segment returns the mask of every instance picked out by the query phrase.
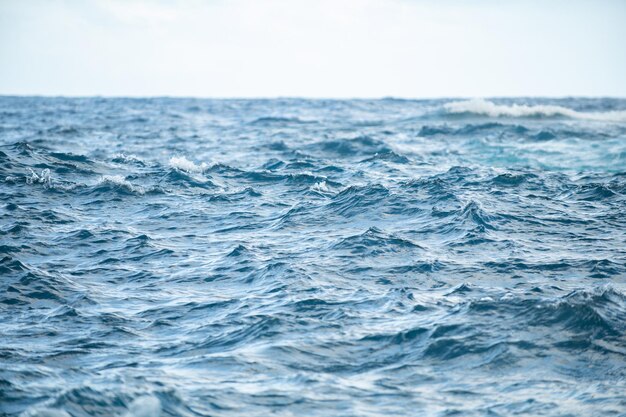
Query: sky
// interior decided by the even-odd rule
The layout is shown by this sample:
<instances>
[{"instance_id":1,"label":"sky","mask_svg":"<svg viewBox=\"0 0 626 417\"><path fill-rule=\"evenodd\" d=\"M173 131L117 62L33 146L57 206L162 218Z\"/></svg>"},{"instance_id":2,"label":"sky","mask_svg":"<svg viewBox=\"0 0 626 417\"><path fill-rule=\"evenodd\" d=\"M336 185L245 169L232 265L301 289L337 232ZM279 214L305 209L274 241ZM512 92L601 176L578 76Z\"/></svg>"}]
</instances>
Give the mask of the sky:
<instances>
[{"instance_id":1,"label":"sky","mask_svg":"<svg viewBox=\"0 0 626 417\"><path fill-rule=\"evenodd\" d=\"M90 0L0 0L0 95L247 97L306 97L351 98L399 97L411 98L523 96L603 96L626 97L626 0L473 0Z\"/></svg>"}]
</instances>

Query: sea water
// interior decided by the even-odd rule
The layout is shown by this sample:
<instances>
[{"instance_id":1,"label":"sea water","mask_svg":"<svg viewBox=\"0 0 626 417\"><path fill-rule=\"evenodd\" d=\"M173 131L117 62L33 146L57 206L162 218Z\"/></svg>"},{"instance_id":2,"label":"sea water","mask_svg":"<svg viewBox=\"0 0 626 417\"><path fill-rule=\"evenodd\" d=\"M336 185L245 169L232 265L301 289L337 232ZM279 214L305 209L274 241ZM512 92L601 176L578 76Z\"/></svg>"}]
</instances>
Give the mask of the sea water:
<instances>
[{"instance_id":1,"label":"sea water","mask_svg":"<svg viewBox=\"0 0 626 417\"><path fill-rule=\"evenodd\" d=\"M0 415L13 416L442 416L626 416L626 99L377 100L249 100L54 98L2 97L0 105Z\"/></svg>"}]
</instances>

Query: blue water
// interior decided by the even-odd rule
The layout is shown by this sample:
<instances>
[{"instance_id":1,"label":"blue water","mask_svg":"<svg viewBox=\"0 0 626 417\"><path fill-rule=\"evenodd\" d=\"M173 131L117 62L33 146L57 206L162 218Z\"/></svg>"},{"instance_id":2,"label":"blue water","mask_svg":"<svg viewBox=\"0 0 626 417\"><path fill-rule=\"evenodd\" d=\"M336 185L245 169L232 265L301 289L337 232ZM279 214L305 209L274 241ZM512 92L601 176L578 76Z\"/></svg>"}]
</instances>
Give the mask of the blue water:
<instances>
[{"instance_id":1,"label":"blue water","mask_svg":"<svg viewBox=\"0 0 626 417\"><path fill-rule=\"evenodd\" d=\"M409 416L626 416L626 100L613 99L383 100L328 101L316 100L79 99L2 97L0 109L0 415L13 416Z\"/></svg>"}]
</instances>

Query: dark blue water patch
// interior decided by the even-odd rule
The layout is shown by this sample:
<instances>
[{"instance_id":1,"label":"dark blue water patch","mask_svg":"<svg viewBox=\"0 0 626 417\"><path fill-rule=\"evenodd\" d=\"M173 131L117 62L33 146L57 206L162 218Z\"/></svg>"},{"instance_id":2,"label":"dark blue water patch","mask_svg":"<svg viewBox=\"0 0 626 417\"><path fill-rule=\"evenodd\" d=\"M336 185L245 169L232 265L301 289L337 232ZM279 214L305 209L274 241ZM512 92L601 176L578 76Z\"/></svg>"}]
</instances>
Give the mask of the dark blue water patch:
<instances>
[{"instance_id":1,"label":"dark blue water patch","mask_svg":"<svg viewBox=\"0 0 626 417\"><path fill-rule=\"evenodd\" d=\"M449 100L247 100L55 98L1 97L0 110L0 416L77 416L384 415L619 415L623 410L626 375L625 139L624 99L496 99L490 103L461 102L462 114L451 114Z\"/></svg>"}]
</instances>

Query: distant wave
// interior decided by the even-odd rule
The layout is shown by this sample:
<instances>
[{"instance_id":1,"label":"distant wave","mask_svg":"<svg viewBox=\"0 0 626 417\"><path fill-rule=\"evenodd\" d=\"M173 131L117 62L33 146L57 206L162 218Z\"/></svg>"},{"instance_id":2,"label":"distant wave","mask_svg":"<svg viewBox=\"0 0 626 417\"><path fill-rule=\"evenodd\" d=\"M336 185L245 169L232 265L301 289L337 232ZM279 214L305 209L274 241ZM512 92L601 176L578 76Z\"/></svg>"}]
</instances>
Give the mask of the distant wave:
<instances>
[{"instance_id":1,"label":"distant wave","mask_svg":"<svg viewBox=\"0 0 626 417\"><path fill-rule=\"evenodd\" d=\"M469 114L482 115L492 117L517 117L521 118L528 117L563 117L575 119L606 121L626 121L626 111L588 112L581 112L566 107L555 105L522 105L518 104L506 105L501 105L482 99L470 99L472 100L450 102L443 105L444 109L449 113L454 114Z\"/></svg>"}]
</instances>

